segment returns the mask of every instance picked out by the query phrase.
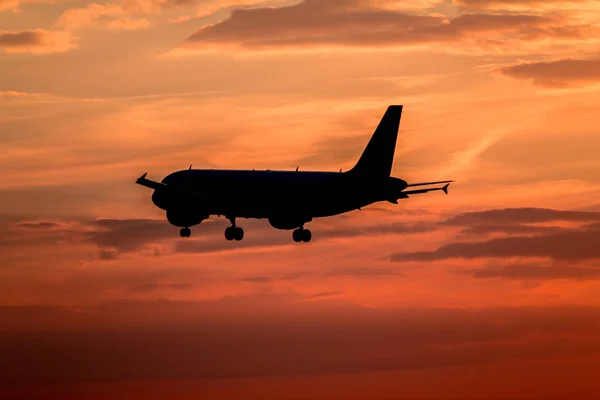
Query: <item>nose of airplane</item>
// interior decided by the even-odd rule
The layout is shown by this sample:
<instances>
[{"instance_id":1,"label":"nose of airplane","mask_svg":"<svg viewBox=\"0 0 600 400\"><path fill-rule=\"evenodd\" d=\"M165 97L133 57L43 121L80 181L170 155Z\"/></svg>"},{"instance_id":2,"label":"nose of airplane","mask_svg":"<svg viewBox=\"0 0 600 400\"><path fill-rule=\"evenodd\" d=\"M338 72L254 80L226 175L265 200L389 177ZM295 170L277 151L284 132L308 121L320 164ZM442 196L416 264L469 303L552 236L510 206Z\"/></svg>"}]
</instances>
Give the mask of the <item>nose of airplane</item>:
<instances>
[{"instance_id":1,"label":"nose of airplane","mask_svg":"<svg viewBox=\"0 0 600 400\"><path fill-rule=\"evenodd\" d=\"M165 192L159 189L153 191L152 198L152 202L159 208L165 210L168 208L168 199Z\"/></svg>"}]
</instances>

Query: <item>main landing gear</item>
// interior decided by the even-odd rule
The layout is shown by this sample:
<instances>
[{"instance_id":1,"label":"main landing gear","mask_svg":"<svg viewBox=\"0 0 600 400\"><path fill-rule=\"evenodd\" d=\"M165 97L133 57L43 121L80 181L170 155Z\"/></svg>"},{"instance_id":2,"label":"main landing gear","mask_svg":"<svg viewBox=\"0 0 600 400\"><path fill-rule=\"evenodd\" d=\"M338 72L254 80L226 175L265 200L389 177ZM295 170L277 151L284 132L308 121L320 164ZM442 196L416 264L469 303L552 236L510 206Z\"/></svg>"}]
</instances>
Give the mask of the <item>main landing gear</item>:
<instances>
[{"instance_id":1,"label":"main landing gear","mask_svg":"<svg viewBox=\"0 0 600 400\"><path fill-rule=\"evenodd\" d=\"M180 236L183 237L190 237L191 235L191 230L187 227L180 229Z\"/></svg>"},{"instance_id":2,"label":"main landing gear","mask_svg":"<svg viewBox=\"0 0 600 400\"><path fill-rule=\"evenodd\" d=\"M310 242L312 237L311 231L308 229L304 229L304 227L301 227L293 231L293 238L294 242Z\"/></svg>"},{"instance_id":3,"label":"main landing gear","mask_svg":"<svg viewBox=\"0 0 600 400\"><path fill-rule=\"evenodd\" d=\"M235 225L235 217L230 217L232 218L229 218L232 224L232 226L226 228L224 234L225 232L225 236L226 240L231 241L233 240L240 241L242 240L244 236L244 232L242 228Z\"/></svg>"}]
</instances>

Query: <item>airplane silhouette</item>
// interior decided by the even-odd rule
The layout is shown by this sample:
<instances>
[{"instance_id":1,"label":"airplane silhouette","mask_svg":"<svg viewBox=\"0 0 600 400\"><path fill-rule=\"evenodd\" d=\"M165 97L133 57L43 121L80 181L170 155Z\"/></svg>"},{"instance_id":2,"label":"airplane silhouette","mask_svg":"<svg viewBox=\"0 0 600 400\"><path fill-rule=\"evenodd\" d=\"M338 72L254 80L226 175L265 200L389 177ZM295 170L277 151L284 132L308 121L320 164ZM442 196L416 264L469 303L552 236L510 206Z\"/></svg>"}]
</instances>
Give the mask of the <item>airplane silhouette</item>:
<instances>
[{"instance_id":1,"label":"airplane silhouette","mask_svg":"<svg viewBox=\"0 0 600 400\"><path fill-rule=\"evenodd\" d=\"M411 195L440 190L447 194L450 181L425 182L409 184L402 179L390 177L403 105L390 105L386 111L360 158L353 168L345 172L317 172L293 171L192 169L182 170L169 174L160 183L146 179L146 172L135 183L153 189L152 201L157 207L165 211L168 223L181 228L180 237L189 237L191 233L190 227L197 225L212 215L225 216L232 224L225 229L225 239L238 241L244 238L244 230L236 224L236 218L266 218L274 228L282 230L294 230L292 235L295 242L311 242L312 233L303 226L315 218L333 216L359 209L376 202L385 201L395 204ZM412 187L443 184L447 184L441 187L405 190Z\"/></svg>"}]
</instances>

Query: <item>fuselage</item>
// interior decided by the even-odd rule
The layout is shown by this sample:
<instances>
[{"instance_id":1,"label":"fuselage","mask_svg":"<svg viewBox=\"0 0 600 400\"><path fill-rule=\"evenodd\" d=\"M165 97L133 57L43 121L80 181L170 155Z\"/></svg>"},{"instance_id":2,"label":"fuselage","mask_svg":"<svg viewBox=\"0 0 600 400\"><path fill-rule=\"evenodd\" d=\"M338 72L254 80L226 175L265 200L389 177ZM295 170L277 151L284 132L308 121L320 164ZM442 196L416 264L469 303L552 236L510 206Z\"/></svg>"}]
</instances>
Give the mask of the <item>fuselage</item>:
<instances>
[{"instance_id":1,"label":"fuselage","mask_svg":"<svg viewBox=\"0 0 600 400\"><path fill-rule=\"evenodd\" d=\"M177 171L167 176L162 180L163 184L199 193L206 197L194 201L179 199L169 193L156 189L152 199L156 206L165 210L182 209L199 212L210 215L231 215L244 218L268 218L293 215L309 218L332 216L354 210L376 202L386 200L406 188L406 181L390 177L376 179L346 172L272 171L268 170L221 170L189 169Z\"/></svg>"}]
</instances>

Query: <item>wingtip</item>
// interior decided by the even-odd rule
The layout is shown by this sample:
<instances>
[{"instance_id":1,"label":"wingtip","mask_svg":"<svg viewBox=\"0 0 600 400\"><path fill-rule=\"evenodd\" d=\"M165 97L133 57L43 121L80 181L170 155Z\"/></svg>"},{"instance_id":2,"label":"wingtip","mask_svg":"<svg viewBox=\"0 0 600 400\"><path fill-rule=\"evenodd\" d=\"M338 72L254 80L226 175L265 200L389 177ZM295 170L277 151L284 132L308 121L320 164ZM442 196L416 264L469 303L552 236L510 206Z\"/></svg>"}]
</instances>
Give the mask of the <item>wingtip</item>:
<instances>
[{"instance_id":1,"label":"wingtip","mask_svg":"<svg viewBox=\"0 0 600 400\"><path fill-rule=\"evenodd\" d=\"M442 189L446 195L447 193L448 195L448 188L450 184L451 183L447 183Z\"/></svg>"}]
</instances>

